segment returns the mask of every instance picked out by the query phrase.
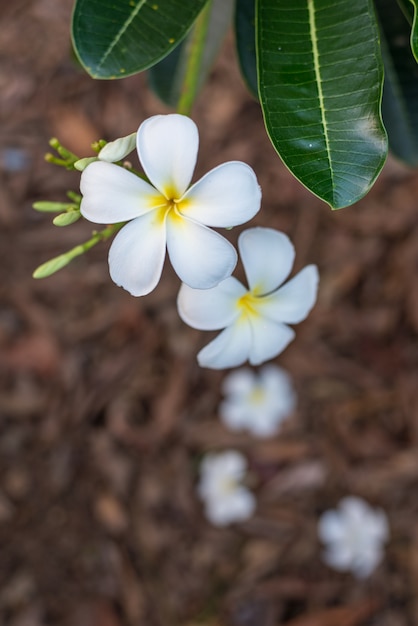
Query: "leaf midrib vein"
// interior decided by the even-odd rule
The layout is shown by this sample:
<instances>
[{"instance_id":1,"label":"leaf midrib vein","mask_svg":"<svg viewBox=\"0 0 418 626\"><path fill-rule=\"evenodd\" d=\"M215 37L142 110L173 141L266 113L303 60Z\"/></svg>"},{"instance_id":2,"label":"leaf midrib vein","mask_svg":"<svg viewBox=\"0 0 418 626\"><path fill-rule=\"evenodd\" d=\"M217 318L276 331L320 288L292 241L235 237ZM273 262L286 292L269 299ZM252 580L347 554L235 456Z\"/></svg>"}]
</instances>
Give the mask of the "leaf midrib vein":
<instances>
[{"instance_id":1,"label":"leaf midrib vein","mask_svg":"<svg viewBox=\"0 0 418 626\"><path fill-rule=\"evenodd\" d=\"M325 141L330 174L333 187L334 187L334 176L330 154L330 146L328 132L327 121L325 115L325 110L324 97L322 87L322 82L320 70L319 55L316 24L315 19L315 9L313 0L308 0L309 23L312 45L314 68L318 90L318 95L319 99L322 123L324 131L324 137Z\"/></svg>"},{"instance_id":2,"label":"leaf midrib vein","mask_svg":"<svg viewBox=\"0 0 418 626\"><path fill-rule=\"evenodd\" d=\"M120 39L134 19L147 0L140 0L140 1L132 12L128 18L121 27L113 40L104 54L97 67L97 71L101 68L112 51Z\"/></svg>"}]
</instances>

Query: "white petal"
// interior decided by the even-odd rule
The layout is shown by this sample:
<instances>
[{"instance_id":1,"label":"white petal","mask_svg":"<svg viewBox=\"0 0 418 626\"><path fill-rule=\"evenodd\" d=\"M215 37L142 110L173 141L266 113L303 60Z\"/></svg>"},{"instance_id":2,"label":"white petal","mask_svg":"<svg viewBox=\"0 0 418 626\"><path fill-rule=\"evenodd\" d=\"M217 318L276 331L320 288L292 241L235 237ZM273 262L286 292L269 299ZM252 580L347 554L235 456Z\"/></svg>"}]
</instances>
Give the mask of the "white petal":
<instances>
[{"instance_id":1,"label":"white petal","mask_svg":"<svg viewBox=\"0 0 418 626\"><path fill-rule=\"evenodd\" d=\"M232 430L239 430L245 428L250 420L250 412L247 402L235 399L227 401L221 402L218 408L219 415L223 423Z\"/></svg>"},{"instance_id":2,"label":"white petal","mask_svg":"<svg viewBox=\"0 0 418 626\"><path fill-rule=\"evenodd\" d=\"M373 511L373 519L370 523L369 533L371 541L378 542L384 542L388 540L389 534L389 528L388 521L386 515L384 511L380 509Z\"/></svg>"},{"instance_id":3,"label":"white petal","mask_svg":"<svg viewBox=\"0 0 418 626\"><path fill-rule=\"evenodd\" d=\"M373 547L369 547L361 554L357 554L353 559L352 566L351 568L355 576L360 579L367 578L376 568L383 558L383 551L379 548Z\"/></svg>"},{"instance_id":4,"label":"white petal","mask_svg":"<svg viewBox=\"0 0 418 626\"><path fill-rule=\"evenodd\" d=\"M352 561L352 553L350 549L342 543L341 544L329 546L328 550L325 552L323 556L326 563L338 571L347 571L351 569Z\"/></svg>"},{"instance_id":5,"label":"white petal","mask_svg":"<svg viewBox=\"0 0 418 626\"><path fill-rule=\"evenodd\" d=\"M169 199L178 199L182 196L189 185L193 174L197 156L199 139L196 125L190 118L177 114L154 116L144 121L137 132L137 149L141 163L147 176L154 186Z\"/></svg>"},{"instance_id":6,"label":"white petal","mask_svg":"<svg viewBox=\"0 0 418 626\"><path fill-rule=\"evenodd\" d=\"M155 288L160 278L165 257L166 245L165 227L164 222L155 219L154 211L136 219L125 225L115 238L109 251L109 264L110 274L114 282L128 291L134 296L142 296L147 294Z\"/></svg>"},{"instance_id":7,"label":"white petal","mask_svg":"<svg viewBox=\"0 0 418 626\"><path fill-rule=\"evenodd\" d=\"M108 143L102 148L98 154L98 158L103 161L114 162L120 161L133 151L136 145L136 132L131 134L117 139Z\"/></svg>"},{"instance_id":8,"label":"white petal","mask_svg":"<svg viewBox=\"0 0 418 626\"><path fill-rule=\"evenodd\" d=\"M249 166L244 163L236 161L223 164L215 168L209 172L189 189L183 199L187 201L181 208L181 213L197 221L209 226L224 227L230 227L244 223L252 218L259 211L261 200L261 191L254 172Z\"/></svg>"},{"instance_id":9,"label":"white petal","mask_svg":"<svg viewBox=\"0 0 418 626\"><path fill-rule=\"evenodd\" d=\"M270 228L256 227L244 231L239 237L238 246L250 289L255 295L264 295L276 289L288 276L293 265L295 254L294 248L288 237L283 233Z\"/></svg>"},{"instance_id":10,"label":"white petal","mask_svg":"<svg viewBox=\"0 0 418 626\"><path fill-rule=\"evenodd\" d=\"M225 526L232 523L244 521L252 515L256 507L256 501L254 495L246 489L242 487L238 489L227 498L216 499L207 501L205 512L208 519L211 523L217 526Z\"/></svg>"},{"instance_id":11,"label":"white petal","mask_svg":"<svg viewBox=\"0 0 418 626\"><path fill-rule=\"evenodd\" d=\"M198 353L197 359L200 366L215 369L222 369L240 366L248 359L250 351L252 337L250 324L246 321L238 320L222 332L211 342Z\"/></svg>"},{"instance_id":12,"label":"white petal","mask_svg":"<svg viewBox=\"0 0 418 626\"><path fill-rule=\"evenodd\" d=\"M355 496L347 496L342 498L339 504L340 509L344 518L349 524L362 526L368 516L372 511L371 507L363 500Z\"/></svg>"},{"instance_id":13,"label":"white petal","mask_svg":"<svg viewBox=\"0 0 418 626\"><path fill-rule=\"evenodd\" d=\"M111 163L95 161L86 167L81 176L80 187L83 196L80 208L82 215L87 219L96 223L109 224L130 220L144 214L160 204L163 199L159 193L149 184L134 174L121 167Z\"/></svg>"},{"instance_id":14,"label":"white petal","mask_svg":"<svg viewBox=\"0 0 418 626\"><path fill-rule=\"evenodd\" d=\"M289 393L293 388L291 377L285 370L274 364L270 364L263 367L259 372L260 384L270 395L280 395Z\"/></svg>"},{"instance_id":15,"label":"white petal","mask_svg":"<svg viewBox=\"0 0 418 626\"><path fill-rule=\"evenodd\" d=\"M177 303L179 315L183 321L192 327L201 330L217 330L230 325L239 317L239 311L235 303L246 291L243 285L234 277L230 277L211 290L201 290L193 289L183 283L178 295Z\"/></svg>"},{"instance_id":16,"label":"white petal","mask_svg":"<svg viewBox=\"0 0 418 626\"><path fill-rule=\"evenodd\" d=\"M253 370L247 367L245 367L232 372L225 377L222 384L222 391L225 395L240 396L249 394L256 384L256 376Z\"/></svg>"},{"instance_id":17,"label":"white petal","mask_svg":"<svg viewBox=\"0 0 418 626\"><path fill-rule=\"evenodd\" d=\"M341 519L341 514L334 510L324 511L318 522L318 533L321 540L325 543L343 542L345 537L345 531L344 524Z\"/></svg>"},{"instance_id":18,"label":"white petal","mask_svg":"<svg viewBox=\"0 0 418 626\"><path fill-rule=\"evenodd\" d=\"M167 220L167 245L169 257L174 269L181 280L192 288L201 289L211 289L230 276L237 262L237 254L235 248L221 235L202 225L182 217L171 211Z\"/></svg>"},{"instance_id":19,"label":"white petal","mask_svg":"<svg viewBox=\"0 0 418 626\"><path fill-rule=\"evenodd\" d=\"M251 316L251 324L252 338L249 359L250 365L258 365L275 357L282 352L295 337L295 332L289 327L283 324L278 324L260 316L256 317Z\"/></svg>"},{"instance_id":20,"label":"white petal","mask_svg":"<svg viewBox=\"0 0 418 626\"><path fill-rule=\"evenodd\" d=\"M273 293L260 299L259 309L262 314L269 318L278 322L293 323L298 323L306 318L316 302L319 277L316 265L309 265L302 270L283 286Z\"/></svg>"},{"instance_id":21,"label":"white petal","mask_svg":"<svg viewBox=\"0 0 418 626\"><path fill-rule=\"evenodd\" d=\"M269 409L278 411L285 417L294 410L296 403L296 397L291 378L287 372L273 363L262 368L259 373L260 379L260 385L264 388L268 401Z\"/></svg>"},{"instance_id":22,"label":"white petal","mask_svg":"<svg viewBox=\"0 0 418 626\"><path fill-rule=\"evenodd\" d=\"M278 433L279 431L282 420L281 418L270 414L262 413L258 417L247 424L247 429L255 436L261 438L270 437Z\"/></svg>"}]
</instances>

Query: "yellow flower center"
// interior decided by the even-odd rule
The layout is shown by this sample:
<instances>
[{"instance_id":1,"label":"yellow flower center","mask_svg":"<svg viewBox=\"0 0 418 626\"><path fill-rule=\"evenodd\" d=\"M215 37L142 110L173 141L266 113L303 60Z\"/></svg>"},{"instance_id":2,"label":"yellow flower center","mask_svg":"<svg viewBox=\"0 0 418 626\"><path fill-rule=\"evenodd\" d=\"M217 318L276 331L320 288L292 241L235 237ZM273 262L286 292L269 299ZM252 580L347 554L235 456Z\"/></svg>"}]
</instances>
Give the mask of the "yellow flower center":
<instances>
[{"instance_id":1,"label":"yellow flower center","mask_svg":"<svg viewBox=\"0 0 418 626\"><path fill-rule=\"evenodd\" d=\"M249 399L252 404L259 405L263 403L265 395L265 393L262 387L260 386L256 386L249 396Z\"/></svg>"},{"instance_id":2,"label":"yellow flower center","mask_svg":"<svg viewBox=\"0 0 418 626\"><path fill-rule=\"evenodd\" d=\"M223 495L228 495L233 493L237 488L239 483L238 482L235 478L227 477L225 477L220 483L219 485L220 491Z\"/></svg>"},{"instance_id":3,"label":"yellow flower center","mask_svg":"<svg viewBox=\"0 0 418 626\"><path fill-rule=\"evenodd\" d=\"M187 200L178 200L174 198L170 198L168 199L163 196L155 197L153 204L155 208L155 224L162 225L166 219L170 219L180 225L183 219L182 213L190 202Z\"/></svg>"},{"instance_id":4,"label":"yellow flower center","mask_svg":"<svg viewBox=\"0 0 418 626\"><path fill-rule=\"evenodd\" d=\"M249 291L246 293L237 300L237 305L241 312L241 316L248 316L257 317L261 315L258 310L259 304L259 297L255 296L252 291Z\"/></svg>"}]
</instances>

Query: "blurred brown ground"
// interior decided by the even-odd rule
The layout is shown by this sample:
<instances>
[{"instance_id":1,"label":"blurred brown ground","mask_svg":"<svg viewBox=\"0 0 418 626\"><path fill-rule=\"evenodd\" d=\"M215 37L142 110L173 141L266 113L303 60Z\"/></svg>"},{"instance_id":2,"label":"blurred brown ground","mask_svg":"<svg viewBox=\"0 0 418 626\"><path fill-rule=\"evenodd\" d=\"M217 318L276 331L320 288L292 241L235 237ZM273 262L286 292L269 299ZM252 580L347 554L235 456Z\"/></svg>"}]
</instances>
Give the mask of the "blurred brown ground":
<instances>
[{"instance_id":1,"label":"blurred brown ground","mask_svg":"<svg viewBox=\"0 0 418 626\"><path fill-rule=\"evenodd\" d=\"M38 199L63 200L66 189L77 188L79 176L44 163L48 138L54 135L75 152L87 156L92 140L113 138L134 131L145 117L166 110L149 92L143 75L116 82L94 82L75 65L68 42L72 0L14 0L0 5L0 623L12 626L280 626L416 626L418 622L418 349L418 174L390 160L371 193L354 207L333 213L295 181L278 159L266 137L258 105L248 96L238 74L232 42L228 42L194 111L202 136L197 176L227 159L242 159L254 166L264 191L263 209L252 223L280 228L292 237L297 249L296 271L308 263L317 263L321 272L320 301L307 321L297 327L297 340L275 361L292 372L299 397L298 409L278 437L263 442L225 431L218 419L219 384L225 374L197 368L194 355L209 337L183 325L174 308L179 283L168 265L154 294L137 300L109 281L105 244L48 280L36 281L30 277L36 265L88 238L92 228L86 222L60 229L30 207ZM315 528L319 514L350 492L386 509L392 533L385 560L369 581L358 582L348 575L336 574L323 565ZM256 517L236 528L215 529L206 522L194 491L199 458L207 450L235 447L247 453L259 504Z\"/></svg>"}]
</instances>

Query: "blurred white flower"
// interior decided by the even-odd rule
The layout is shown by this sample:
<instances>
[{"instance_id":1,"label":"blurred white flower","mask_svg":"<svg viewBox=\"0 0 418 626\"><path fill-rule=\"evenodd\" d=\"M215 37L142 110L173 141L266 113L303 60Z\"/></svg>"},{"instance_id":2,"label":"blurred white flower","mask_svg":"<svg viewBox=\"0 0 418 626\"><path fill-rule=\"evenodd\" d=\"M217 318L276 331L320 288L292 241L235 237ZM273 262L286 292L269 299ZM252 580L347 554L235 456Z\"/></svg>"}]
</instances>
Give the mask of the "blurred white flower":
<instances>
[{"instance_id":1,"label":"blurred white flower","mask_svg":"<svg viewBox=\"0 0 418 626\"><path fill-rule=\"evenodd\" d=\"M286 323L297 323L305 319L316 301L318 281L318 271L316 265L308 265L287 283L280 287L291 271L295 254L293 245L285 234L269 228L256 227L244 231L239 237L238 246L249 286L249 290L234 277L229 277L214 288L207 290L199 290L183 284L178 295L179 316L189 325L200 330L212 330L225 329L216 338L200 351L197 358L199 365L216 369L235 367L241 365L248 359L251 365L258 365L275 357L284 350L296 334Z\"/></svg>"},{"instance_id":2,"label":"blurred white flower","mask_svg":"<svg viewBox=\"0 0 418 626\"><path fill-rule=\"evenodd\" d=\"M389 532L387 517L383 510L370 507L365 501L357 497L351 496L342 499L337 510L329 510L323 513L319 520L318 527L319 537L326 546L324 554L324 559L328 565L339 571L350 571L358 578L365 578L370 575L381 561L384 553L384 543L388 540Z\"/></svg>"},{"instance_id":3,"label":"blurred white flower","mask_svg":"<svg viewBox=\"0 0 418 626\"><path fill-rule=\"evenodd\" d=\"M254 496L242 483L247 471L247 462L244 456L237 451L232 450L223 452L206 454L200 466L200 481L198 485L198 493L204 503L206 516L211 523L218 526L224 526L231 523L245 520L252 515L256 507L256 501Z\"/></svg>"},{"instance_id":4,"label":"blurred white flower","mask_svg":"<svg viewBox=\"0 0 418 626\"><path fill-rule=\"evenodd\" d=\"M219 405L219 413L224 424L232 430L246 429L256 436L261 437L268 437L277 433L283 420L294 410L296 403L296 397L290 377L284 370L274 364L263 366L257 373L247 367L231 372L224 380L222 384L222 390L225 395L225 400Z\"/></svg>"},{"instance_id":5,"label":"blurred white flower","mask_svg":"<svg viewBox=\"0 0 418 626\"><path fill-rule=\"evenodd\" d=\"M225 163L213 169L189 188L198 153L198 131L193 121L186 116L171 114L151 117L142 123L136 135L137 152L149 183L127 169L102 159L112 160L123 158L132 146L132 135L106 145L99 155L99 159L87 165L82 173L80 186L83 197L80 209L85 218L96 223L111 224L129 221L116 236L109 251L109 267L112 280L135 296L145 295L154 289L160 278L167 248L172 265L181 280L194 288L205 289L213 287L230 275L236 265L237 254L233 246L223 237L208 227L230 227L246 222L258 212L261 199L261 191L254 172L247 164L236 161Z\"/></svg>"}]
</instances>

